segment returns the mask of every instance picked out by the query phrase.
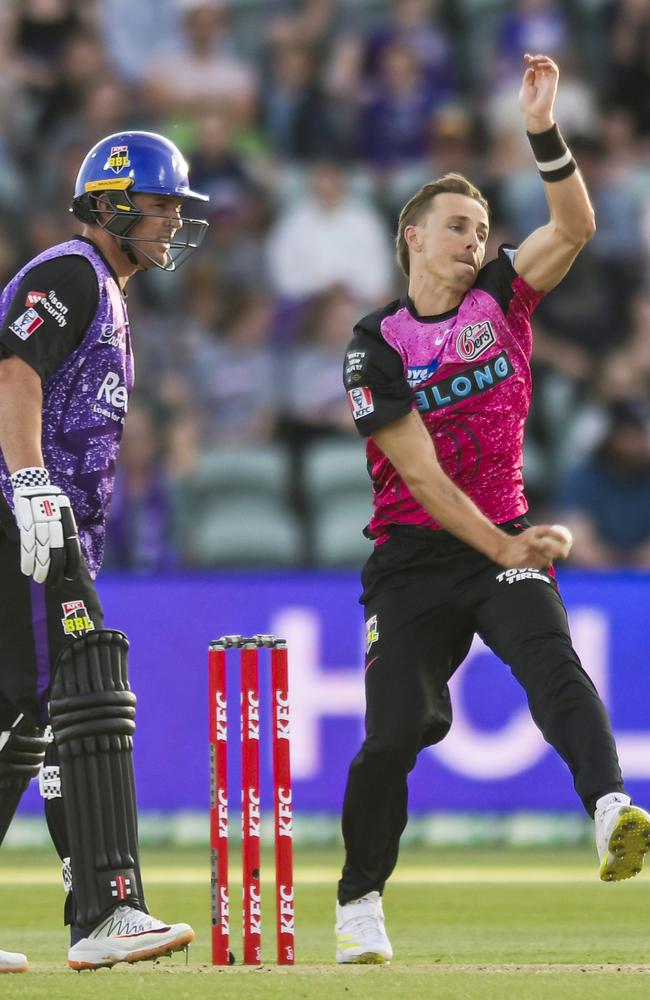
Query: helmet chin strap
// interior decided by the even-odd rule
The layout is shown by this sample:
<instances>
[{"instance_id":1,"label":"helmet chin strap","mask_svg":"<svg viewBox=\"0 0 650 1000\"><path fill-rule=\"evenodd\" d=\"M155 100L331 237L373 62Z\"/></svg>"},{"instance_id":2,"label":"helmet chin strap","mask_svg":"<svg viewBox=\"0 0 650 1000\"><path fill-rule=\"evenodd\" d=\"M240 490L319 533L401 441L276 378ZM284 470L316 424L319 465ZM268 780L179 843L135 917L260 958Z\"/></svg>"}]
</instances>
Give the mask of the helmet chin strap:
<instances>
[{"instance_id":1,"label":"helmet chin strap","mask_svg":"<svg viewBox=\"0 0 650 1000\"><path fill-rule=\"evenodd\" d=\"M125 237L137 223L141 214L127 192L107 192L105 196L111 205L114 215L104 226L105 230L115 237L120 249L134 266L144 269L135 254L130 240ZM126 215L119 202L124 200L133 211L134 215Z\"/></svg>"},{"instance_id":2,"label":"helmet chin strap","mask_svg":"<svg viewBox=\"0 0 650 1000\"><path fill-rule=\"evenodd\" d=\"M132 264L146 271L146 269L137 258L134 252L130 241L123 239L119 239L119 245L121 250L128 258Z\"/></svg>"},{"instance_id":3,"label":"helmet chin strap","mask_svg":"<svg viewBox=\"0 0 650 1000\"><path fill-rule=\"evenodd\" d=\"M135 253L132 241L128 235L142 217L142 214L133 201L129 192L107 192L107 198L113 208L114 214L105 227L116 239L121 250L133 265L144 271L148 270L150 265L142 263L138 258ZM133 214L127 214L124 209L124 201L128 205ZM149 260L146 252L142 255Z\"/></svg>"}]
</instances>

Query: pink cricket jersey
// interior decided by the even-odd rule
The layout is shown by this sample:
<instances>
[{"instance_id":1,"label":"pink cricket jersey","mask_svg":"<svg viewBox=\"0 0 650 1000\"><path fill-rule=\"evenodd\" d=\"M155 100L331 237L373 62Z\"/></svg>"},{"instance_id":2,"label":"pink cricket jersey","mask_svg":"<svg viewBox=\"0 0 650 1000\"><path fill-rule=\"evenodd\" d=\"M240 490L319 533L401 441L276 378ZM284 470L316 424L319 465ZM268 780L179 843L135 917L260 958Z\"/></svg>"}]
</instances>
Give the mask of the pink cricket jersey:
<instances>
[{"instance_id":1,"label":"pink cricket jersey","mask_svg":"<svg viewBox=\"0 0 650 1000\"><path fill-rule=\"evenodd\" d=\"M416 407L431 435L443 469L493 523L503 523L527 512L522 476L524 427L531 400L530 356L532 347L531 314L543 296L516 274L512 265L512 250L501 247L498 258L481 268L475 284L456 309L439 316L420 317L407 297L365 318L355 328L355 336L346 354L345 381L353 416L360 432L368 437L367 457L374 490L374 512L368 529L381 542L387 526L394 524L440 528L413 496L372 438L372 432Z\"/></svg>"}]
</instances>

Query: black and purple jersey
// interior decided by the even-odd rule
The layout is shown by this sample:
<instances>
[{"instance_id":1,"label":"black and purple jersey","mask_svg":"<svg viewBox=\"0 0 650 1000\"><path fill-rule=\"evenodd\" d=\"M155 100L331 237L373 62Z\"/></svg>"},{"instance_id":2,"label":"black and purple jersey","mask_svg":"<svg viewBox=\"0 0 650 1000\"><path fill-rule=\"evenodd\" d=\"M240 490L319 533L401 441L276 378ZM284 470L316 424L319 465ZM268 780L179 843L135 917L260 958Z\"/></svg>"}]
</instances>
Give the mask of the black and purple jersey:
<instances>
[{"instance_id":1,"label":"black and purple jersey","mask_svg":"<svg viewBox=\"0 0 650 1000\"><path fill-rule=\"evenodd\" d=\"M358 322L345 358L344 381L355 424L367 441L367 458L374 491L374 512L368 529L381 542L389 525L397 524L439 529L440 527L414 497L372 438L373 432L417 408L433 440L442 469L493 523L504 523L526 512L522 475L524 426L531 400L530 356L532 347L531 315L542 296L513 270L514 249L501 247L497 258L485 265L458 307L441 315L420 317L408 297L393 302Z\"/></svg>"},{"instance_id":2,"label":"black and purple jersey","mask_svg":"<svg viewBox=\"0 0 650 1000\"><path fill-rule=\"evenodd\" d=\"M18 354L40 374L43 390L42 445L44 460L52 481L68 495L79 527L80 543L92 577L97 573L103 557L106 519L112 495L116 461L134 375L129 326L124 298L114 273L92 241L78 238L55 246L38 255L16 274L0 295L0 355ZM6 463L0 455L0 488L7 505L13 511L13 492Z\"/></svg>"}]
</instances>

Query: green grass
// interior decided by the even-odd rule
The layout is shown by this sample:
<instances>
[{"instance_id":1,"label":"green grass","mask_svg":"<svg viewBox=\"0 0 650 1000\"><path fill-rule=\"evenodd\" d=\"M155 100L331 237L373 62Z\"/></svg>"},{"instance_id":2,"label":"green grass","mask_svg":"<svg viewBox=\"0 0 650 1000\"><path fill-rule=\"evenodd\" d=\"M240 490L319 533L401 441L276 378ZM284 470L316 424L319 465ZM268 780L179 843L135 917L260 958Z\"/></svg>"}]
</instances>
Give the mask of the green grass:
<instances>
[{"instance_id":1,"label":"green grass","mask_svg":"<svg viewBox=\"0 0 650 1000\"><path fill-rule=\"evenodd\" d=\"M405 851L385 895L387 925L396 955L391 967L338 967L333 960L333 899L340 858L338 851L300 851L296 856L297 965L278 969L274 964L272 883L265 883L263 952L267 963L261 970L240 967L223 970L210 965L209 876L206 850L149 850L143 853L143 868L151 911L165 919L190 921L198 934L186 965L183 954L158 962L76 975L66 968L67 935L60 922L63 894L57 879L57 861L52 852L3 851L0 855L0 946L28 953L31 971L26 975L1 977L1 997L55 1000L59 998L180 1000L215 996L222 1000L293 998L363 1000L434 998L438 1000L583 1000L647 997L650 993L650 874L616 886L599 882L592 849L427 849ZM238 898L239 886L232 880L233 950L241 958ZM271 874L271 862L267 857L264 872Z\"/></svg>"}]
</instances>

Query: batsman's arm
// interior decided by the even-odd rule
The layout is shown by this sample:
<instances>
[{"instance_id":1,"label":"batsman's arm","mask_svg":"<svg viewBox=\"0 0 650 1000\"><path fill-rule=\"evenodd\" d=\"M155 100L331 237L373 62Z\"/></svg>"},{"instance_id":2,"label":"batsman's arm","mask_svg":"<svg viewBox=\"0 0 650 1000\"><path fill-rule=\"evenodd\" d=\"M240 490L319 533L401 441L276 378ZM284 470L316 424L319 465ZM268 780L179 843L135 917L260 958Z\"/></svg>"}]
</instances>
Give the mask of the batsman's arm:
<instances>
[{"instance_id":1,"label":"batsman's arm","mask_svg":"<svg viewBox=\"0 0 650 1000\"><path fill-rule=\"evenodd\" d=\"M40 377L34 369L17 355L12 355L0 361L0 447L10 473L25 467L35 467L44 465L41 443L43 395Z\"/></svg>"},{"instance_id":2,"label":"batsman's arm","mask_svg":"<svg viewBox=\"0 0 650 1000\"><path fill-rule=\"evenodd\" d=\"M565 539L550 526L542 525L529 528L515 536L508 535L489 521L467 495L455 485L440 466L433 442L419 414L413 411L373 432L372 438L397 471L413 496L442 527L506 568L526 567L545 568L556 558L561 557Z\"/></svg>"},{"instance_id":3,"label":"batsman's arm","mask_svg":"<svg viewBox=\"0 0 650 1000\"><path fill-rule=\"evenodd\" d=\"M59 487L51 484L42 451L42 418L43 396L40 376L28 363L14 354L0 361L0 447L11 475L15 516L20 535L20 549L21 571L38 583L59 584L63 578L74 579L80 567L80 550L76 524L69 500Z\"/></svg>"}]
</instances>

